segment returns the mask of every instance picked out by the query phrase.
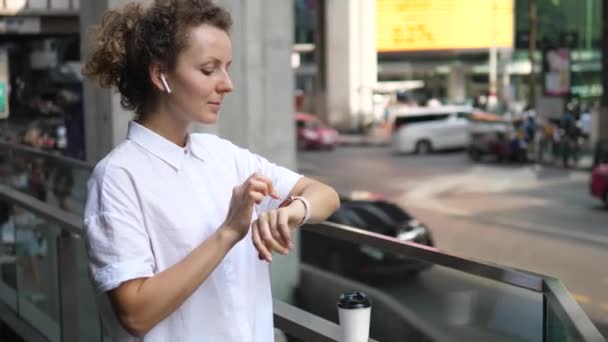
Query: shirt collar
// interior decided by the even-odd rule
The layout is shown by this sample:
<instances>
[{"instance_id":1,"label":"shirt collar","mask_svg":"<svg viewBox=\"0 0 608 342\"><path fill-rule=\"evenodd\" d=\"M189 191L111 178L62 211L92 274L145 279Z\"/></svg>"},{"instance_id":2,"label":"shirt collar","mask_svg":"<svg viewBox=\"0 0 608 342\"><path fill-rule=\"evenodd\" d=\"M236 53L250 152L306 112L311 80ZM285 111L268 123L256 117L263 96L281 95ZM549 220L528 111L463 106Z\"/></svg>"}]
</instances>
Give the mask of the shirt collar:
<instances>
[{"instance_id":1,"label":"shirt collar","mask_svg":"<svg viewBox=\"0 0 608 342\"><path fill-rule=\"evenodd\" d=\"M184 161L190 152L195 156L202 160L200 151L197 151L198 147L192 148L197 144L192 144L191 134L189 136L185 147L179 146L140 124L134 121L130 121L128 129L127 138L140 146L146 150L164 161L177 170L181 169Z\"/></svg>"}]
</instances>

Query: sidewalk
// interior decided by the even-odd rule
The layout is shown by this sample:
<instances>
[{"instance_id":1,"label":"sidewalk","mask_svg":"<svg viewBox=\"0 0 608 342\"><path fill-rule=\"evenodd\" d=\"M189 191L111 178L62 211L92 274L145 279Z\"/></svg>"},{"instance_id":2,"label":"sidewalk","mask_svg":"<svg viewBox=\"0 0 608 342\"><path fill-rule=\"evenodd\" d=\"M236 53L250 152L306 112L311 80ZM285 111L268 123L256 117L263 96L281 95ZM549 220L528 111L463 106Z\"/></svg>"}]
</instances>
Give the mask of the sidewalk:
<instances>
[{"instance_id":1,"label":"sidewalk","mask_svg":"<svg viewBox=\"0 0 608 342\"><path fill-rule=\"evenodd\" d=\"M545 153L542 158L542 162L536 162L535 160L536 156L534 152L529 152L529 159L537 165L544 167L549 167L567 169L571 169L585 171L590 171L593 165L593 153L587 149L583 149L579 154L578 160L575 162L571 157L569 167L564 167L562 161L560 157L555 158L551 153Z\"/></svg>"},{"instance_id":2,"label":"sidewalk","mask_svg":"<svg viewBox=\"0 0 608 342\"><path fill-rule=\"evenodd\" d=\"M590 154L581 156L576 164L572 162L569 167L565 168L561 162L555 162L543 161L542 163L538 163L534 162L538 166L555 168L576 170L585 171L590 171L592 167L593 162L593 158Z\"/></svg>"}]
</instances>

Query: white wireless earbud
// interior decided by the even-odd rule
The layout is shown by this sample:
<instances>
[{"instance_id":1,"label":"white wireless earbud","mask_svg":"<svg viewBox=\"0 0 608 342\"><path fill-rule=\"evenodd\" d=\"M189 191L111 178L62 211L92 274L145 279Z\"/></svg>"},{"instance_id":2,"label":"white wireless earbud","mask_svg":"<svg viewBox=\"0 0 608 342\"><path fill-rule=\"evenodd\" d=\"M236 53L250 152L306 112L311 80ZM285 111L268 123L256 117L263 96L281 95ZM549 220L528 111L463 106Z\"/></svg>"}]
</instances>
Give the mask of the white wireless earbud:
<instances>
[{"instance_id":1,"label":"white wireless earbud","mask_svg":"<svg viewBox=\"0 0 608 342\"><path fill-rule=\"evenodd\" d=\"M171 93L171 90L169 86L163 73L160 73L160 78L164 88L167 93Z\"/></svg>"}]
</instances>

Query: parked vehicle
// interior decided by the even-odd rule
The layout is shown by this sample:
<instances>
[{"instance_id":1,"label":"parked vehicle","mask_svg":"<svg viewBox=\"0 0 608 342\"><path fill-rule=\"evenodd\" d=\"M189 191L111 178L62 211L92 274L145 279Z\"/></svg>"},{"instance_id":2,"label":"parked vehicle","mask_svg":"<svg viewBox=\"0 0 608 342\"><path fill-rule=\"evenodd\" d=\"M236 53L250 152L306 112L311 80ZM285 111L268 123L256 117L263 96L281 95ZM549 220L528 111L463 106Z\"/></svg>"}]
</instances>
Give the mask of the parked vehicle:
<instances>
[{"instance_id":1,"label":"parked vehicle","mask_svg":"<svg viewBox=\"0 0 608 342\"><path fill-rule=\"evenodd\" d=\"M471 107L461 106L439 106L435 107L426 107L406 108L400 110L394 114L392 143L393 151L399 153L409 153L426 154L436 151L448 149L464 148L468 145L469 137L468 132L469 118L473 110Z\"/></svg>"},{"instance_id":2,"label":"parked vehicle","mask_svg":"<svg viewBox=\"0 0 608 342\"><path fill-rule=\"evenodd\" d=\"M303 229L301 236L301 256L303 262L349 277L357 278L410 276L430 266L420 261L384 252L371 246L359 245L330 238ZM348 198L342 198L342 205L327 221L355 227L397 238L404 241L417 243L433 247L433 240L430 230L422 223L413 218L405 209L385 200L352 200Z\"/></svg>"},{"instance_id":3,"label":"parked vehicle","mask_svg":"<svg viewBox=\"0 0 608 342\"><path fill-rule=\"evenodd\" d=\"M328 126L316 116L306 113L296 113L297 145L299 149L333 149L338 143L338 132L334 129Z\"/></svg>"},{"instance_id":4,"label":"parked vehicle","mask_svg":"<svg viewBox=\"0 0 608 342\"><path fill-rule=\"evenodd\" d=\"M602 200L608 208L608 163L600 163L592 170L590 186L590 191L593 196L598 198Z\"/></svg>"}]
</instances>

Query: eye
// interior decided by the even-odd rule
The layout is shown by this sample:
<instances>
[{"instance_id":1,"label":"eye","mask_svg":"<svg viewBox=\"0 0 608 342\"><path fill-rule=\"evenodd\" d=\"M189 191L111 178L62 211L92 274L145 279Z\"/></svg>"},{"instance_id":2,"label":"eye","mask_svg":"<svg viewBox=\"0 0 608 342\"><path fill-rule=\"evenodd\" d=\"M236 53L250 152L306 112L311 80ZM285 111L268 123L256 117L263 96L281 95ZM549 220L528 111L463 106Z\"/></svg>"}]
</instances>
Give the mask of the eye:
<instances>
[{"instance_id":1,"label":"eye","mask_svg":"<svg viewBox=\"0 0 608 342\"><path fill-rule=\"evenodd\" d=\"M207 76L210 76L214 71L214 69L204 68L200 70L202 71L201 72Z\"/></svg>"}]
</instances>

